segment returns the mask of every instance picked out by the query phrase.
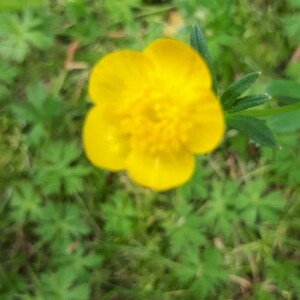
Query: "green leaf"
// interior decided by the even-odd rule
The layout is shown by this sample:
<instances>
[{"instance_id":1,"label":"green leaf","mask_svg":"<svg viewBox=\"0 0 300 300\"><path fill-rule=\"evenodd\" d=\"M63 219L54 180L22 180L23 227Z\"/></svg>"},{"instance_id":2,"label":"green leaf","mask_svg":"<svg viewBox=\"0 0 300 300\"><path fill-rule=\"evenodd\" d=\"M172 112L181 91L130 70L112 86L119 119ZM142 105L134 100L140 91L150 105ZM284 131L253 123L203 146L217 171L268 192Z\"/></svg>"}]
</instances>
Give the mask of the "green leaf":
<instances>
[{"instance_id":1,"label":"green leaf","mask_svg":"<svg viewBox=\"0 0 300 300\"><path fill-rule=\"evenodd\" d=\"M206 239L201 231L201 227L203 226L203 222L201 216L193 211L194 210L193 206L188 203L185 199L177 201L175 209L175 213L167 220L164 225L165 229L170 241L171 253L175 255L182 253L184 254L187 250L192 248L196 248L206 243Z\"/></svg>"},{"instance_id":2,"label":"green leaf","mask_svg":"<svg viewBox=\"0 0 300 300\"><path fill-rule=\"evenodd\" d=\"M40 238L40 241L45 242L51 242L52 245L55 246L55 241L61 244L65 241L70 241L75 238L79 238L89 233L90 229L84 220L82 215L82 211L78 205L71 203L63 204L65 203L54 203L50 202L40 209L39 226L35 228L35 231Z\"/></svg>"},{"instance_id":3,"label":"green leaf","mask_svg":"<svg viewBox=\"0 0 300 300\"><path fill-rule=\"evenodd\" d=\"M283 210L284 206L284 202L281 194L276 191L265 194L266 188L268 187L267 183L260 179L256 179L250 182L243 186L242 190L236 198L235 209L238 209L238 214L243 221L245 223L249 226L256 226L259 219L262 222L275 223L278 221L280 214Z\"/></svg>"},{"instance_id":4,"label":"green leaf","mask_svg":"<svg viewBox=\"0 0 300 300\"><path fill-rule=\"evenodd\" d=\"M264 119L269 128L274 132L279 133L294 132L300 128L300 121L299 123L300 115L300 103L296 103L298 104L286 105L270 109L252 110L247 111L242 114L255 117L258 117Z\"/></svg>"},{"instance_id":5,"label":"green leaf","mask_svg":"<svg viewBox=\"0 0 300 300\"><path fill-rule=\"evenodd\" d=\"M298 158L300 153L299 144L299 138L294 133L286 134L277 136L282 147L282 151L277 151L274 153L273 149L267 148L262 149L262 159L268 164L270 168L270 172L268 178L268 182L283 185L290 188L292 187L296 187L300 185L300 161Z\"/></svg>"},{"instance_id":6,"label":"green leaf","mask_svg":"<svg viewBox=\"0 0 300 300\"><path fill-rule=\"evenodd\" d=\"M133 22L134 18L133 12L133 8L138 8L141 4L141 0L121 0L123 1L115 0L112 0L108 1L104 1L103 5L105 10L107 13L111 23L118 23L129 24Z\"/></svg>"},{"instance_id":7,"label":"green leaf","mask_svg":"<svg viewBox=\"0 0 300 300\"><path fill-rule=\"evenodd\" d=\"M201 55L206 62L209 69L211 73L213 81L213 89L216 94L217 94L217 83L215 70L212 63L207 44L205 38L204 34L200 27L196 22L193 26L190 38L190 43L192 47L193 48Z\"/></svg>"},{"instance_id":8,"label":"green leaf","mask_svg":"<svg viewBox=\"0 0 300 300\"><path fill-rule=\"evenodd\" d=\"M73 300L80 300L89 298L89 287L87 283L80 282L80 278L76 272L71 267L67 266L62 268L62 267L57 271L53 272L53 271L47 273L41 274L39 283L39 288L44 296L45 299L51 299L64 300L68 299Z\"/></svg>"},{"instance_id":9,"label":"green leaf","mask_svg":"<svg viewBox=\"0 0 300 300\"><path fill-rule=\"evenodd\" d=\"M300 108L289 112L277 114L278 115L272 115L268 117L265 118L269 128L274 132L276 133L280 133L295 132L300 129L300 121L299 123L300 117Z\"/></svg>"},{"instance_id":10,"label":"green leaf","mask_svg":"<svg viewBox=\"0 0 300 300\"><path fill-rule=\"evenodd\" d=\"M276 97L276 98L284 103L295 104L300 102L300 84L290 80L286 80L280 79L278 80L274 80L270 81L268 85L266 90L272 97Z\"/></svg>"},{"instance_id":11,"label":"green leaf","mask_svg":"<svg viewBox=\"0 0 300 300\"><path fill-rule=\"evenodd\" d=\"M193 294L198 296L199 299L205 299L209 298L208 295L215 294L215 292L219 290L221 285L226 281L227 274L224 270L223 263L223 258L218 250L214 246L200 251L202 253L199 255L198 251L195 251L196 248L191 248L185 253L189 255L187 255L182 258L181 264L178 264L174 271L178 274L178 281L184 284L189 283L189 288L193 293Z\"/></svg>"},{"instance_id":12,"label":"green leaf","mask_svg":"<svg viewBox=\"0 0 300 300\"><path fill-rule=\"evenodd\" d=\"M37 163L33 166L34 182L40 187L44 194L48 195L56 193L61 193L61 189L67 194L73 194L83 190L83 176L89 173L89 169L75 162L77 161L81 154L79 147L74 143L57 142L46 145L42 150L41 162Z\"/></svg>"},{"instance_id":13,"label":"green leaf","mask_svg":"<svg viewBox=\"0 0 300 300\"><path fill-rule=\"evenodd\" d=\"M119 237L127 238L133 234L134 225L137 213L135 208L131 201L128 193L120 191L115 193L111 196L110 201L106 203L101 205L100 209L101 209L103 213L103 217L105 220L105 231L110 235L115 235Z\"/></svg>"},{"instance_id":14,"label":"green leaf","mask_svg":"<svg viewBox=\"0 0 300 300\"><path fill-rule=\"evenodd\" d=\"M255 81L259 76L262 72L255 72L246 75L229 86L227 90L225 90L225 91L221 97L221 102L225 110L231 109L234 104L235 103L237 98L242 95L245 91L249 89L249 88Z\"/></svg>"},{"instance_id":15,"label":"green leaf","mask_svg":"<svg viewBox=\"0 0 300 300\"><path fill-rule=\"evenodd\" d=\"M19 183L16 189L14 189L12 195L10 205L11 203L12 211L11 216L13 220L18 222L23 223L28 220L36 220L40 213L40 208L41 198L36 192L33 188L32 184L28 182L24 181Z\"/></svg>"},{"instance_id":16,"label":"green leaf","mask_svg":"<svg viewBox=\"0 0 300 300\"><path fill-rule=\"evenodd\" d=\"M251 116L243 115L232 115L227 117L227 124L229 128L235 129L246 135L254 141L259 144L267 146L274 148L278 147L277 143L272 133L269 128L265 125L265 121L256 118Z\"/></svg>"},{"instance_id":17,"label":"green leaf","mask_svg":"<svg viewBox=\"0 0 300 300\"><path fill-rule=\"evenodd\" d=\"M263 94L261 95L253 95L247 96L240 98L237 99L233 105L232 108L228 109L227 112L231 113L240 111L245 110L252 107L260 105L271 99L271 96L267 94Z\"/></svg>"},{"instance_id":18,"label":"green leaf","mask_svg":"<svg viewBox=\"0 0 300 300\"><path fill-rule=\"evenodd\" d=\"M26 94L28 102L24 103L24 101L11 104L11 109L17 121L19 121L22 126L26 126L31 125L27 131L28 142L32 144L36 144L40 142L41 138L47 134L47 130L50 126L54 127L58 119L61 115L63 111L62 108L63 107L60 99L53 98L44 84L39 82L27 88Z\"/></svg>"},{"instance_id":19,"label":"green leaf","mask_svg":"<svg viewBox=\"0 0 300 300\"><path fill-rule=\"evenodd\" d=\"M35 15L32 10L27 8L23 11L22 15L18 16L14 14L4 13L0 14L0 40L1 38L0 52L1 56L6 59L11 60L18 62L23 62L26 57L29 53L32 46L39 49L46 49L53 43L52 36L48 33L39 29L39 28L44 22L42 18Z\"/></svg>"},{"instance_id":20,"label":"green leaf","mask_svg":"<svg viewBox=\"0 0 300 300\"><path fill-rule=\"evenodd\" d=\"M238 193L238 183L234 181L222 181L212 180L211 191L207 204L205 208L205 212L203 215L203 219L207 225L210 231L217 236L221 234L226 237L230 236L232 232L234 226L238 219L238 215L237 211L233 209Z\"/></svg>"}]
</instances>

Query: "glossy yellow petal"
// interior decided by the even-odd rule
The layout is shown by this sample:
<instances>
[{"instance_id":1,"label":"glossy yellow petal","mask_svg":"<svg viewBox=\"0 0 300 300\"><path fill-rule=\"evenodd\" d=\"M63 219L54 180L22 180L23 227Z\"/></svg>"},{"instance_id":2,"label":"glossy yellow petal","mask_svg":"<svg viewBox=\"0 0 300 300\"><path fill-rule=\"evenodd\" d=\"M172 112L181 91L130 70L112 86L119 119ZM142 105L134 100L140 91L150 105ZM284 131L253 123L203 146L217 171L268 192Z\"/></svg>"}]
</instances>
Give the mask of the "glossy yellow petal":
<instances>
[{"instance_id":1,"label":"glossy yellow petal","mask_svg":"<svg viewBox=\"0 0 300 300\"><path fill-rule=\"evenodd\" d=\"M122 51L117 51L107 55L100 60L94 67L90 76L88 89L90 97L94 103L99 103L105 101L121 101L129 97L134 98L137 94L149 80L152 68L151 62L149 60L143 53L137 51L121 50Z\"/></svg>"},{"instance_id":2,"label":"glossy yellow petal","mask_svg":"<svg viewBox=\"0 0 300 300\"><path fill-rule=\"evenodd\" d=\"M148 187L158 191L166 190L182 184L189 180L194 171L195 163L195 158L191 153L187 152L173 153L162 155L155 155L151 156L145 153L137 152L132 152L129 156L127 168L128 174L132 179L134 181L146 187Z\"/></svg>"},{"instance_id":3,"label":"glossy yellow petal","mask_svg":"<svg viewBox=\"0 0 300 300\"><path fill-rule=\"evenodd\" d=\"M208 153L212 151L219 145L222 140L224 133L225 128L225 124L223 112L221 105L219 101L213 93L209 91L203 91L200 98L198 102L195 102L193 107L190 108L191 110L190 114L194 124L189 132L187 140L184 145L192 152L202 154Z\"/></svg>"},{"instance_id":4,"label":"glossy yellow petal","mask_svg":"<svg viewBox=\"0 0 300 300\"><path fill-rule=\"evenodd\" d=\"M113 113L114 111L114 107L110 105L101 105L99 104L92 108L88 113L83 126L83 144L85 152L89 160L96 166L114 171L120 170L124 169L129 150L128 138L122 134L121 128L119 121Z\"/></svg>"},{"instance_id":5,"label":"glossy yellow petal","mask_svg":"<svg viewBox=\"0 0 300 300\"><path fill-rule=\"evenodd\" d=\"M197 52L190 47L183 44L175 40L169 39L158 39L147 47L144 51L145 55L150 58L155 67L155 72L162 89L166 90L166 92L172 95L176 100L186 102L191 98L194 99L201 89L210 89L212 84L211 76L208 68L203 59L199 56Z\"/></svg>"}]
</instances>

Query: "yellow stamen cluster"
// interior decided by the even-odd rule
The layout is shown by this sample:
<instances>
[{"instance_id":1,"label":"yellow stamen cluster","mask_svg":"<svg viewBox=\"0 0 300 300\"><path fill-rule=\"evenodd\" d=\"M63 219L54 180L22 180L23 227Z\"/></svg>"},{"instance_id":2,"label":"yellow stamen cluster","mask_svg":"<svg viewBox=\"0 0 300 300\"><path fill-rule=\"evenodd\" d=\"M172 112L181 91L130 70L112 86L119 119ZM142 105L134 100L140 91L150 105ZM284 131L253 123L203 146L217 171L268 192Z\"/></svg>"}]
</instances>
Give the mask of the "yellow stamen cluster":
<instances>
[{"instance_id":1,"label":"yellow stamen cluster","mask_svg":"<svg viewBox=\"0 0 300 300\"><path fill-rule=\"evenodd\" d=\"M135 149L154 155L158 153L166 154L180 151L184 146L184 142L186 141L189 129L193 126L191 119L191 115L188 111L188 105L178 105L178 103L168 95L157 92L153 93L144 93L142 97L136 100L125 108L122 112L123 118L122 125L124 132L130 136L131 140L131 146Z\"/></svg>"}]
</instances>

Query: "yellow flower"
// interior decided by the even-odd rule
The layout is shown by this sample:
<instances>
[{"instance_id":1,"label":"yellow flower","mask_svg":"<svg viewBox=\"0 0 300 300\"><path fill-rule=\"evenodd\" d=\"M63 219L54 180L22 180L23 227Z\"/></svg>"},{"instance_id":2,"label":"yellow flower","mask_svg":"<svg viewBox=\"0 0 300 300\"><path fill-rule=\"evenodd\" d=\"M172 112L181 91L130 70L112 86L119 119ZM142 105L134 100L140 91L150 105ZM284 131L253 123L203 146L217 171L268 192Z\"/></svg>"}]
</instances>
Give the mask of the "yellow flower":
<instances>
[{"instance_id":1,"label":"yellow flower","mask_svg":"<svg viewBox=\"0 0 300 300\"><path fill-rule=\"evenodd\" d=\"M195 154L202 154L210 152L216 148L221 141L224 133L224 119L221 105L211 89L212 81L208 68L202 58L191 48L177 41L169 39L159 39L151 43L143 52L128 50L117 51L107 55L98 62L93 69L89 81L89 94L94 104L86 118L83 129L83 143L86 155L95 166L114 171L126 170L132 180L144 186L157 190L166 190L184 183L192 176L195 166Z\"/></svg>"}]
</instances>

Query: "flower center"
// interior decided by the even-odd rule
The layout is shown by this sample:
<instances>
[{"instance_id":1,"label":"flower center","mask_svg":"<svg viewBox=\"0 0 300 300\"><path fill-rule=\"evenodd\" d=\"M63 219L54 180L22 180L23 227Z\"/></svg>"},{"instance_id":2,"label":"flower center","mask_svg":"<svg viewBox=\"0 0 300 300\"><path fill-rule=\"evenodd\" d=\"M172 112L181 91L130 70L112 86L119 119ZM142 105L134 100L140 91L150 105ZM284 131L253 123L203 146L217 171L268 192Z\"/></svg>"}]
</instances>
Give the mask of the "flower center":
<instances>
[{"instance_id":1,"label":"flower center","mask_svg":"<svg viewBox=\"0 0 300 300\"><path fill-rule=\"evenodd\" d=\"M123 110L122 126L125 133L130 135L132 148L134 149L152 154L162 153L167 154L179 151L184 147L184 142L187 140L188 132L193 125L190 118L186 105L182 105L173 99L168 94L151 90L139 97Z\"/></svg>"}]
</instances>

